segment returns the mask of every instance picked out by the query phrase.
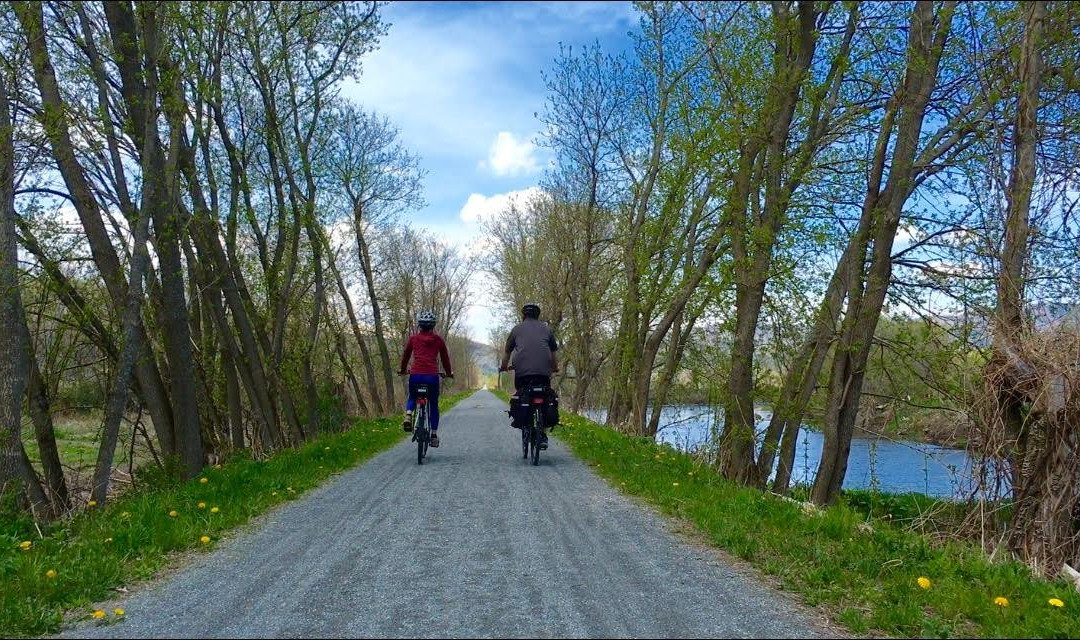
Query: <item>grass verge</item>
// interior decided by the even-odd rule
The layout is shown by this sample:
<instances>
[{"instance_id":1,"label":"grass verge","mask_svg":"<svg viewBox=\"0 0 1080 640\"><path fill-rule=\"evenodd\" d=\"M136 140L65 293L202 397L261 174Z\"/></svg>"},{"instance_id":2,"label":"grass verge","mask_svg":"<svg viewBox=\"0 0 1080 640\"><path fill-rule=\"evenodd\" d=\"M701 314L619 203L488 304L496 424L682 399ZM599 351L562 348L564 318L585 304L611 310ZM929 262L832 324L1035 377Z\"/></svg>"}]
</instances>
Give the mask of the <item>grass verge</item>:
<instances>
[{"instance_id":1,"label":"grass verge","mask_svg":"<svg viewBox=\"0 0 1080 640\"><path fill-rule=\"evenodd\" d=\"M43 634L57 631L66 612L92 617L88 604L114 596L114 588L151 577L169 561L168 553L194 549L210 549L231 530L281 503L293 500L327 480L332 475L353 467L405 438L397 417L357 421L354 427L341 433L323 436L259 462L244 454L213 468L207 467L198 478L179 484L151 488L116 499L103 508L91 508L40 531L27 519L6 517L0 528L0 637ZM445 412L472 391L444 395L439 402ZM114 611L103 614L110 619L122 614Z\"/></svg>"},{"instance_id":2,"label":"grass verge","mask_svg":"<svg viewBox=\"0 0 1080 640\"><path fill-rule=\"evenodd\" d=\"M553 433L569 445L573 452L620 490L643 499L663 512L692 522L709 542L751 563L810 606L825 605L834 619L861 636L873 632L912 637L1080 637L1080 595L1065 581L1050 582L1033 578L1025 566L1012 561L992 562L976 545L960 542L935 543L927 536L865 515L857 507L844 504L810 513L796 503L726 481L687 455L644 438L629 437L564 411L561 425ZM930 580L926 588L920 585L920 577Z\"/></svg>"}]
</instances>

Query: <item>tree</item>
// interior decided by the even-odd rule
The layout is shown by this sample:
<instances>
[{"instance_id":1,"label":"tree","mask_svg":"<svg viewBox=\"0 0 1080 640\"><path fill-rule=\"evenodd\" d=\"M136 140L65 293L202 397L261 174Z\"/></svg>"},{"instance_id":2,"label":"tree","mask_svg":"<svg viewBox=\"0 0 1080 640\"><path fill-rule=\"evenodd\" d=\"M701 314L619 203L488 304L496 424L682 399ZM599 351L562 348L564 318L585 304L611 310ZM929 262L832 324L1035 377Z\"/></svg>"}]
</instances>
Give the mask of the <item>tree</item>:
<instances>
[{"instance_id":1,"label":"tree","mask_svg":"<svg viewBox=\"0 0 1080 640\"><path fill-rule=\"evenodd\" d=\"M418 166L418 159L398 142L398 131L385 119L351 106L341 106L333 116L334 128L335 161L330 171L345 192L349 204L358 257L365 281L386 394L383 410L389 411L395 404L393 377L394 371L390 360L381 300L376 290L375 273L369 235L374 225L407 208L422 206L421 183L424 173Z\"/></svg>"}]
</instances>

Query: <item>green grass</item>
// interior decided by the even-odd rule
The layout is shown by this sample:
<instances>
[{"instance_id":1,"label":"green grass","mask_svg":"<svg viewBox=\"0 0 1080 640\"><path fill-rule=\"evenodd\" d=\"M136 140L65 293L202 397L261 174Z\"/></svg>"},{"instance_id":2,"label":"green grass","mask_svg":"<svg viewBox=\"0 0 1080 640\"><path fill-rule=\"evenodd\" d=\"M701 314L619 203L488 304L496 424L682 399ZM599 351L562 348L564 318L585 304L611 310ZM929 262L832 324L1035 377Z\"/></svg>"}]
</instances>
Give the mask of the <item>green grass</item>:
<instances>
[{"instance_id":1,"label":"green grass","mask_svg":"<svg viewBox=\"0 0 1080 640\"><path fill-rule=\"evenodd\" d=\"M869 515L882 508L915 512L925 507L918 498L899 498L892 504L864 505L855 494L851 505L843 504L813 514L804 512L798 504L726 481L691 457L645 438L632 438L565 411L559 428L553 433L615 487L658 507L662 512L692 522L707 541L753 564L810 606L824 605L834 619L857 634L882 633L898 636L941 637L1080 637L1080 595L1066 581L1051 582L1033 578L1024 566L1015 562L993 562L976 546L962 542L934 543L929 536ZM916 584L921 575L933 581L926 591ZM1059 598L1066 605L1061 609L1048 605L1049 598ZM1009 599L1007 608L993 604L998 595Z\"/></svg>"},{"instance_id":2,"label":"green grass","mask_svg":"<svg viewBox=\"0 0 1080 640\"><path fill-rule=\"evenodd\" d=\"M39 532L30 520L4 512L0 527L0 637L43 634L57 631L66 613L88 618L91 603L114 596L113 588L150 578L169 561L169 552L213 548L228 532L280 503L294 500L335 474L350 468L399 442L405 436L396 417L359 421L348 431L317 438L298 447L285 450L262 462L243 454L215 468L207 467L199 478L187 482L153 487L121 497L100 508L89 509ZM439 402L444 412L472 391L445 395ZM26 552L19 547L24 540L33 544ZM207 544L200 541L202 535L211 538ZM55 577L47 577L50 570L57 572Z\"/></svg>"},{"instance_id":3,"label":"green grass","mask_svg":"<svg viewBox=\"0 0 1080 640\"><path fill-rule=\"evenodd\" d=\"M102 413L95 410L56 413L53 417L54 434L59 455L67 468L68 481L76 491L80 481L87 483L95 465L102 424ZM120 430L114 463L114 467L127 471L130 461L132 430L125 421L124 427ZM27 453L33 464L40 466L40 453L34 430L27 420L22 429L22 440ZM134 449L134 468L150 462L153 458L140 435L136 440ZM148 418L143 415L143 421L148 431L153 434L153 428Z\"/></svg>"}]
</instances>

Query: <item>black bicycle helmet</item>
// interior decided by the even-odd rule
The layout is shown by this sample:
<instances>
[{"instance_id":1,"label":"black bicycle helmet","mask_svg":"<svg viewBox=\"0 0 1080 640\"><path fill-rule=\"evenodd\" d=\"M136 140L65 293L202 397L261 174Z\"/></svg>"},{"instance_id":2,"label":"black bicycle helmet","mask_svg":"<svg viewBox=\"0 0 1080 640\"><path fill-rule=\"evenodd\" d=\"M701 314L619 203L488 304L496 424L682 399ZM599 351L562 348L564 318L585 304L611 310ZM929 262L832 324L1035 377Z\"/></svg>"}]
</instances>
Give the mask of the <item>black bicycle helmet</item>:
<instances>
[{"instance_id":1,"label":"black bicycle helmet","mask_svg":"<svg viewBox=\"0 0 1080 640\"><path fill-rule=\"evenodd\" d=\"M541 310L539 305L535 303L530 302L523 305L522 310L523 316L527 318L539 318Z\"/></svg>"}]
</instances>

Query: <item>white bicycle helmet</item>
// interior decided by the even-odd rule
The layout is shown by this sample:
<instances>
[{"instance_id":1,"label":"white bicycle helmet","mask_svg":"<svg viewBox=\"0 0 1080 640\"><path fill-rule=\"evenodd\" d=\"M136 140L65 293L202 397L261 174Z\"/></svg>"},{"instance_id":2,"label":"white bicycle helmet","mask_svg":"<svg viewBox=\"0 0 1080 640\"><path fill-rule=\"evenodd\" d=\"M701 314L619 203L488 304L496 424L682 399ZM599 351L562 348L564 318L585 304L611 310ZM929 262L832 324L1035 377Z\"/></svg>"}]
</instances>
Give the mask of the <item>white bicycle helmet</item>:
<instances>
[{"instance_id":1,"label":"white bicycle helmet","mask_svg":"<svg viewBox=\"0 0 1080 640\"><path fill-rule=\"evenodd\" d=\"M429 310L418 312L416 318L418 325L422 328L433 328L436 323L436 316L434 312Z\"/></svg>"}]
</instances>

